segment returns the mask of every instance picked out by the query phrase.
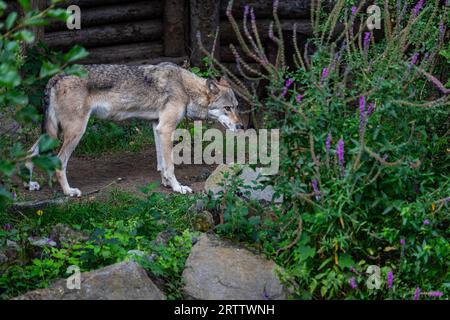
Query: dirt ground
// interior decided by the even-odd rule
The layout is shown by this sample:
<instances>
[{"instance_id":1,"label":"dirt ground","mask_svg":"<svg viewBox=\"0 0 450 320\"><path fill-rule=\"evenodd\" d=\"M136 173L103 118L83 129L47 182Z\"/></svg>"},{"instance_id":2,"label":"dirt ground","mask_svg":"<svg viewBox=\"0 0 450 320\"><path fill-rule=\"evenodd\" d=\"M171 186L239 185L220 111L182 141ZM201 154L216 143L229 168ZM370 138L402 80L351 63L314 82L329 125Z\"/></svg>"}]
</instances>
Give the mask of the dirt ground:
<instances>
[{"instance_id":1,"label":"dirt ground","mask_svg":"<svg viewBox=\"0 0 450 320\"><path fill-rule=\"evenodd\" d=\"M85 194L91 193L97 190L101 190L98 194L102 194L110 188L116 188L138 194L142 192L138 189L153 182L161 183L160 174L156 169L156 157L154 146L148 146L145 151L138 153L124 153L109 155L104 155L96 157L72 157L69 161L67 172L68 176L68 180L71 187L78 188ZM203 190L204 182L210 174L215 168L215 166L200 165L187 165L183 164L175 167L175 174L180 183L191 187L195 193ZM21 187L20 200L42 200L55 198L63 196L59 184L55 181L51 187L49 186L48 179L43 173L36 172L36 177L41 186L41 190L37 191L28 191L25 187ZM160 185L155 191L168 193L173 191Z\"/></svg>"}]
</instances>

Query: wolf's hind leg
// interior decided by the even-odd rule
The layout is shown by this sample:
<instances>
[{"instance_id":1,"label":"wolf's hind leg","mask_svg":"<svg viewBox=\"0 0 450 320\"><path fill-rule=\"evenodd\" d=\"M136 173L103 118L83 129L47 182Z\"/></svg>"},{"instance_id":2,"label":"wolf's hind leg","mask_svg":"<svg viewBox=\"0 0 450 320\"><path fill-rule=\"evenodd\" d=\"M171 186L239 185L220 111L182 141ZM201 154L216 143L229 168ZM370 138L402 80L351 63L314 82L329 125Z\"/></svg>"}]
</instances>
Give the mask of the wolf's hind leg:
<instances>
[{"instance_id":1,"label":"wolf's hind leg","mask_svg":"<svg viewBox=\"0 0 450 320\"><path fill-rule=\"evenodd\" d=\"M56 171L56 175L58 180L65 195L80 197L82 192L76 188L71 188L68 182L67 177L66 171L69 158L80 141L86 129L87 123L89 118L88 114L82 118L72 121L63 126L64 141L59 153L58 156L61 161L61 169Z\"/></svg>"},{"instance_id":2,"label":"wolf's hind leg","mask_svg":"<svg viewBox=\"0 0 450 320\"><path fill-rule=\"evenodd\" d=\"M40 190L40 186L38 182L32 180L34 165L30 158L28 159L25 164L26 167L29 171L29 179L28 183L24 183L26 188L27 186L30 191ZM33 157L39 154L39 138L34 145L30 148L29 153L29 157Z\"/></svg>"}]
</instances>

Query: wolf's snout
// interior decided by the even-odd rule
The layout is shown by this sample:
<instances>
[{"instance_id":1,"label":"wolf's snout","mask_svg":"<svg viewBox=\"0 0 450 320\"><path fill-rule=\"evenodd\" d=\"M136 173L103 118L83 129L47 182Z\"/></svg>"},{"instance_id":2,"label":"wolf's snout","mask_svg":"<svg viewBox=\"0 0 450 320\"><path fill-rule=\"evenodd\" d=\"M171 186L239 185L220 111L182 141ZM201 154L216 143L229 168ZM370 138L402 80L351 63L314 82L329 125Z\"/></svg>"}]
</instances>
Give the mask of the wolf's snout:
<instances>
[{"instance_id":1,"label":"wolf's snout","mask_svg":"<svg viewBox=\"0 0 450 320\"><path fill-rule=\"evenodd\" d=\"M244 129L244 126L241 124L237 124L236 127L237 131L238 130Z\"/></svg>"}]
</instances>

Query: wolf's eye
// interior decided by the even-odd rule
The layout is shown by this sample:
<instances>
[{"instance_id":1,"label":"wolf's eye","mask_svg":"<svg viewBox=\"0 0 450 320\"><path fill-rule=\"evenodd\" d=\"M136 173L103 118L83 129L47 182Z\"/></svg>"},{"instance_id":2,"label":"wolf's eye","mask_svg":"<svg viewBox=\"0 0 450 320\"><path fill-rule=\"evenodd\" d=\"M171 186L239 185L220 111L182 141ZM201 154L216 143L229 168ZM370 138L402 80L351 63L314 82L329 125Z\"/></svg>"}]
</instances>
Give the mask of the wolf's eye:
<instances>
[{"instance_id":1,"label":"wolf's eye","mask_svg":"<svg viewBox=\"0 0 450 320\"><path fill-rule=\"evenodd\" d=\"M224 109L228 112L232 111L231 110L231 106L225 106Z\"/></svg>"}]
</instances>

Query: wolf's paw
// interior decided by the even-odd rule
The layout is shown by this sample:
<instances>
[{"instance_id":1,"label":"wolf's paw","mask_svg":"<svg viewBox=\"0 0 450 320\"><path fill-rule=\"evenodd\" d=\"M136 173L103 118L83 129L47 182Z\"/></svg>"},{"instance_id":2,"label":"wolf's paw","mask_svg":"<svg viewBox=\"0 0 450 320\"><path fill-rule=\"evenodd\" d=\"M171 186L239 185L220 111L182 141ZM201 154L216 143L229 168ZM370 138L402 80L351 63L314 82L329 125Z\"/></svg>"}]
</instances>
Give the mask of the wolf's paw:
<instances>
[{"instance_id":1,"label":"wolf's paw","mask_svg":"<svg viewBox=\"0 0 450 320\"><path fill-rule=\"evenodd\" d=\"M190 187L186 186L179 185L172 189L176 192L178 192L182 194L191 193L192 193L192 189Z\"/></svg>"},{"instance_id":2,"label":"wolf's paw","mask_svg":"<svg viewBox=\"0 0 450 320\"><path fill-rule=\"evenodd\" d=\"M76 188L70 188L63 193L66 195L72 197L81 197L82 194L80 190Z\"/></svg>"},{"instance_id":3,"label":"wolf's paw","mask_svg":"<svg viewBox=\"0 0 450 320\"><path fill-rule=\"evenodd\" d=\"M28 189L31 191L36 191L40 190L40 186L38 182L34 181L30 181L28 184Z\"/></svg>"}]
</instances>

